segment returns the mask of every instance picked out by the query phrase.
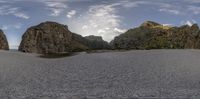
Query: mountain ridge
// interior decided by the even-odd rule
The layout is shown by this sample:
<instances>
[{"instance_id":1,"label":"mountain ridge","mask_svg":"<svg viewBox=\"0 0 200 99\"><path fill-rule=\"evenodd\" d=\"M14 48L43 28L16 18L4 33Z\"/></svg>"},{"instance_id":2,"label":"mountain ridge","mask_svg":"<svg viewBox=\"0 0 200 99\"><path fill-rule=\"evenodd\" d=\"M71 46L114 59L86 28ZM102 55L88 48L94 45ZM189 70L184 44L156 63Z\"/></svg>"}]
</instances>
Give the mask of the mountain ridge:
<instances>
[{"instance_id":1,"label":"mountain ridge","mask_svg":"<svg viewBox=\"0 0 200 99\"><path fill-rule=\"evenodd\" d=\"M130 29L126 32L120 35L115 37L112 43L114 49L179 49L192 48L196 49L197 47L199 50L200 46L200 33L199 26L196 24L191 25L193 26L185 25L179 27L165 26L155 22L149 21L145 21L143 24L138 27L131 29Z\"/></svg>"}]
</instances>

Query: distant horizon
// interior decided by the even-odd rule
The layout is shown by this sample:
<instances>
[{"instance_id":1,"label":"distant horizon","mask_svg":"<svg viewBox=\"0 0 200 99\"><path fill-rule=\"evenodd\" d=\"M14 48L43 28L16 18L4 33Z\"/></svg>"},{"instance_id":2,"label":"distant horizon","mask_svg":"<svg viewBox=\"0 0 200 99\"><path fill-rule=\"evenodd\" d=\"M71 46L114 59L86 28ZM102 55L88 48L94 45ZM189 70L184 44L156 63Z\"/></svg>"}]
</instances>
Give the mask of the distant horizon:
<instances>
[{"instance_id":1,"label":"distant horizon","mask_svg":"<svg viewBox=\"0 0 200 99\"><path fill-rule=\"evenodd\" d=\"M186 24L190 25L196 23L200 23L200 19L198 18L200 14L200 0L169 0L165 1L161 0L125 0L121 1L115 0L57 0L36 0L32 1L22 0L0 0L0 21L1 19L0 27L6 35L11 49L19 45L21 41L21 37L29 27L36 25L42 22L48 21L52 21L67 25L68 25L70 31L77 33L83 36L90 35L102 36L104 40L109 41L113 39L114 37L123 33L129 29L139 26L143 22L148 20L160 23L161 24L169 25L178 26Z\"/></svg>"}]
</instances>

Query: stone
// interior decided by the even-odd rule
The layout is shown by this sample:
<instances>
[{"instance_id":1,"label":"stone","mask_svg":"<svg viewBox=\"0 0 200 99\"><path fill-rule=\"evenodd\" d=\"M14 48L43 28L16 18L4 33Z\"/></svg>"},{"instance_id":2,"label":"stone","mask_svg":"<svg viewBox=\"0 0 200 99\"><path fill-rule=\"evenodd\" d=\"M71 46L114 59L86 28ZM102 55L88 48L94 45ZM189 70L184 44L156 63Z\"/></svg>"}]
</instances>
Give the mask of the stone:
<instances>
[{"instance_id":1,"label":"stone","mask_svg":"<svg viewBox=\"0 0 200 99\"><path fill-rule=\"evenodd\" d=\"M47 22L42 23L36 26L30 27L25 33L22 37L22 39L21 43L19 47L19 51L31 53L58 53L67 52L71 51L71 47L70 45L72 38L72 33L69 31L67 26L65 25L60 24L55 22L51 22L47 21Z\"/></svg>"},{"instance_id":2,"label":"stone","mask_svg":"<svg viewBox=\"0 0 200 99\"><path fill-rule=\"evenodd\" d=\"M95 50L104 50L111 49L111 47L108 42L104 41L102 37L101 36L97 36L92 35L88 36L85 36L85 39L89 40L89 42L90 42L88 46L89 46L90 49Z\"/></svg>"},{"instance_id":3,"label":"stone","mask_svg":"<svg viewBox=\"0 0 200 99\"><path fill-rule=\"evenodd\" d=\"M66 25L63 25L55 22L51 22L47 21L36 26L31 27L28 29L27 30L22 37L22 40L19 47L19 51L25 52L28 53L32 53L49 54L75 52L85 51L90 50L105 49L109 47L109 44L102 39L102 37L91 36L89 37L84 37L78 34L74 33L71 32Z\"/></svg>"},{"instance_id":4,"label":"stone","mask_svg":"<svg viewBox=\"0 0 200 99\"><path fill-rule=\"evenodd\" d=\"M162 25L155 22L149 21L147 21L143 23L143 24L136 28L128 30L127 32L115 37L112 43L114 49L137 49L141 50L146 49L199 49L200 47L200 32L199 28L197 24L191 25L193 26L184 25L179 27L165 26Z\"/></svg>"},{"instance_id":5,"label":"stone","mask_svg":"<svg viewBox=\"0 0 200 99\"><path fill-rule=\"evenodd\" d=\"M9 47L7 39L3 31L1 29L0 31L0 49L3 50L9 50Z\"/></svg>"}]
</instances>

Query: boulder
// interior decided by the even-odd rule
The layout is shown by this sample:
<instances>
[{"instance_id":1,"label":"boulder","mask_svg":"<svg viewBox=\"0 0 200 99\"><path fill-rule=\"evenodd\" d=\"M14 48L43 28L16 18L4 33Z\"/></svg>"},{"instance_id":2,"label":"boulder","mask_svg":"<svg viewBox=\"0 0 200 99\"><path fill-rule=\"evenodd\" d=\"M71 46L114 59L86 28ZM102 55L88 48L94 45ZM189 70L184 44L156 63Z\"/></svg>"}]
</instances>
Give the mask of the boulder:
<instances>
[{"instance_id":1,"label":"boulder","mask_svg":"<svg viewBox=\"0 0 200 99\"><path fill-rule=\"evenodd\" d=\"M22 39L21 43L19 47L19 51L31 53L58 53L67 52L71 51L71 47L70 45L72 38L72 33L69 31L67 26L65 25L60 24L55 22L45 22L36 26L30 27L25 33L22 37Z\"/></svg>"},{"instance_id":2,"label":"boulder","mask_svg":"<svg viewBox=\"0 0 200 99\"><path fill-rule=\"evenodd\" d=\"M9 50L9 47L7 39L5 35L1 29L0 31L0 49L3 50Z\"/></svg>"}]
</instances>

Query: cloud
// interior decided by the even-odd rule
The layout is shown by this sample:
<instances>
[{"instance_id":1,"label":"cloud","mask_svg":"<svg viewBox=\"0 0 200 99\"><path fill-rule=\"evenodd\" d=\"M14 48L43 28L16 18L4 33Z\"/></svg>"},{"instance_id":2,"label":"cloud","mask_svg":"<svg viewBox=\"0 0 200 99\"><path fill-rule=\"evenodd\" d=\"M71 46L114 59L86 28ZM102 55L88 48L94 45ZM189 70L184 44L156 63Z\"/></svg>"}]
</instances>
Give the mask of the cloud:
<instances>
[{"instance_id":1,"label":"cloud","mask_svg":"<svg viewBox=\"0 0 200 99\"><path fill-rule=\"evenodd\" d=\"M186 21L186 23L184 24L191 26L194 24L190 21Z\"/></svg>"},{"instance_id":2,"label":"cloud","mask_svg":"<svg viewBox=\"0 0 200 99\"><path fill-rule=\"evenodd\" d=\"M30 17L27 15L21 12L14 13L14 15L16 15L14 16L25 19L29 19Z\"/></svg>"},{"instance_id":3,"label":"cloud","mask_svg":"<svg viewBox=\"0 0 200 99\"><path fill-rule=\"evenodd\" d=\"M67 17L70 18L72 17L77 13L76 10L71 10L71 11L67 13Z\"/></svg>"},{"instance_id":4,"label":"cloud","mask_svg":"<svg viewBox=\"0 0 200 99\"><path fill-rule=\"evenodd\" d=\"M198 0L182 0L188 3L192 3L197 4L195 3L200 3L200 1Z\"/></svg>"},{"instance_id":5,"label":"cloud","mask_svg":"<svg viewBox=\"0 0 200 99\"><path fill-rule=\"evenodd\" d=\"M1 27L2 30L7 31L9 29L21 29L22 27L22 23L17 23L15 24L3 25Z\"/></svg>"},{"instance_id":6,"label":"cloud","mask_svg":"<svg viewBox=\"0 0 200 99\"><path fill-rule=\"evenodd\" d=\"M114 28L114 31L121 33L125 33L126 31L126 29L124 29Z\"/></svg>"},{"instance_id":7,"label":"cloud","mask_svg":"<svg viewBox=\"0 0 200 99\"><path fill-rule=\"evenodd\" d=\"M20 11L21 10L17 7L13 7L10 5L4 5L0 7L0 15L2 16L7 15L11 15L21 18L25 19L29 19L30 17L24 13Z\"/></svg>"},{"instance_id":8,"label":"cloud","mask_svg":"<svg viewBox=\"0 0 200 99\"><path fill-rule=\"evenodd\" d=\"M1 29L5 31L8 30L8 26L4 25L0 27L2 28Z\"/></svg>"},{"instance_id":9,"label":"cloud","mask_svg":"<svg viewBox=\"0 0 200 99\"><path fill-rule=\"evenodd\" d=\"M161 24L164 26L173 26L173 24Z\"/></svg>"},{"instance_id":10,"label":"cloud","mask_svg":"<svg viewBox=\"0 0 200 99\"><path fill-rule=\"evenodd\" d=\"M49 10L51 10L50 16L59 16L60 15L62 11L65 11L63 9L53 8L49 8Z\"/></svg>"},{"instance_id":11,"label":"cloud","mask_svg":"<svg viewBox=\"0 0 200 99\"><path fill-rule=\"evenodd\" d=\"M45 4L46 9L50 10L51 11L50 16L60 16L61 13L66 9L67 9L66 0L40 0L42 1L38 1L36 2L41 2Z\"/></svg>"},{"instance_id":12,"label":"cloud","mask_svg":"<svg viewBox=\"0 0 200 99\"><path fill-rule=\"evenodd\" d=\"M18 23L14 24L10 27L14 27L16 29L21 29L22 27L22 23Z\"/></svg>"},{"instance_id":13,"label":"cloud","mask_svg":"<svg viewBox=\"0 0 200 99\"><path fill-rule=\"evenodd\" d=\"M190 20L192 21L188 20L186 21L182 21L181 23L182 25L186 25L191 26L197 22L194 20Z\"/></svg>"},{"instance_id":14,"label":"cloud","mask_svg":"<svg viewBox=\"0 0 200 99\"><path fill-rule=\"evenodd\" d=\"M136 1L127 0L123 1L120 1L118 4L124 7L128 8L139 7L141 5L146 4L150 4L152 2L144 1Z\"/></svg>"},{"instance_id":15,"label":"cloud","mask_svg":"<svg viewBox=\"0 0 200 99\"><path fill-rule=\"evenodd\" d=\"M89 26L86 25L82 26L82 29L88 29L88 27Z\"/></svg>"},{"instance_id":16,"label":"cloud","mask_svg":"<svg viewBox=\"0 0 200 99\"><path fill-rule=\"evenodd\" d=\"M55 2L50 1L52 2L47 1L49 2L43 2L45 3L47 7L54 8L67 8L67 5L61 2L56 1L58 2L54 1Z\"/></svg>"},{"instance_id":17,"label":"cloud","mask_svg":"<svg viewBox=\"0 0 200 99\"><path fill-rule=\"evenodd\" d=\"M96 35L101 36L105 39L103 40L109 41L113 39L116 36L120 34L121 34L122 31L120 31L121 23L121 21L122 17L118 15L118 13L117 6L119 5L113 4L103 4L99 5L96 5L90 6L87 12L81 16L78 17L71 20L70 21L69 23L72 29L71 30L75 32L79 33L84 36L91 35ZM81 27L83 28L80 28Z\"/></svg>"},{"instance_id":18,"label":"cloud","mask_svg":"<svg viewBox=\"0 0 200 99\"><path fill-rule=\"evenodd\" d=\"M181 14L181 12L177 10L173 9L169 9L163 8L158 10L161 12L165 12L177 15Z\"/></svg>"},{"instance_id":19,"label":"cloud","mask_svg":"<svg viewBox=\"0 0 200 99\"><path fill-rule=\"evenodd\" d=\"M188 10L194 14L196 15L200 14L200 7L194 6L188 6Z\"/></svg>"}]
</instances>

